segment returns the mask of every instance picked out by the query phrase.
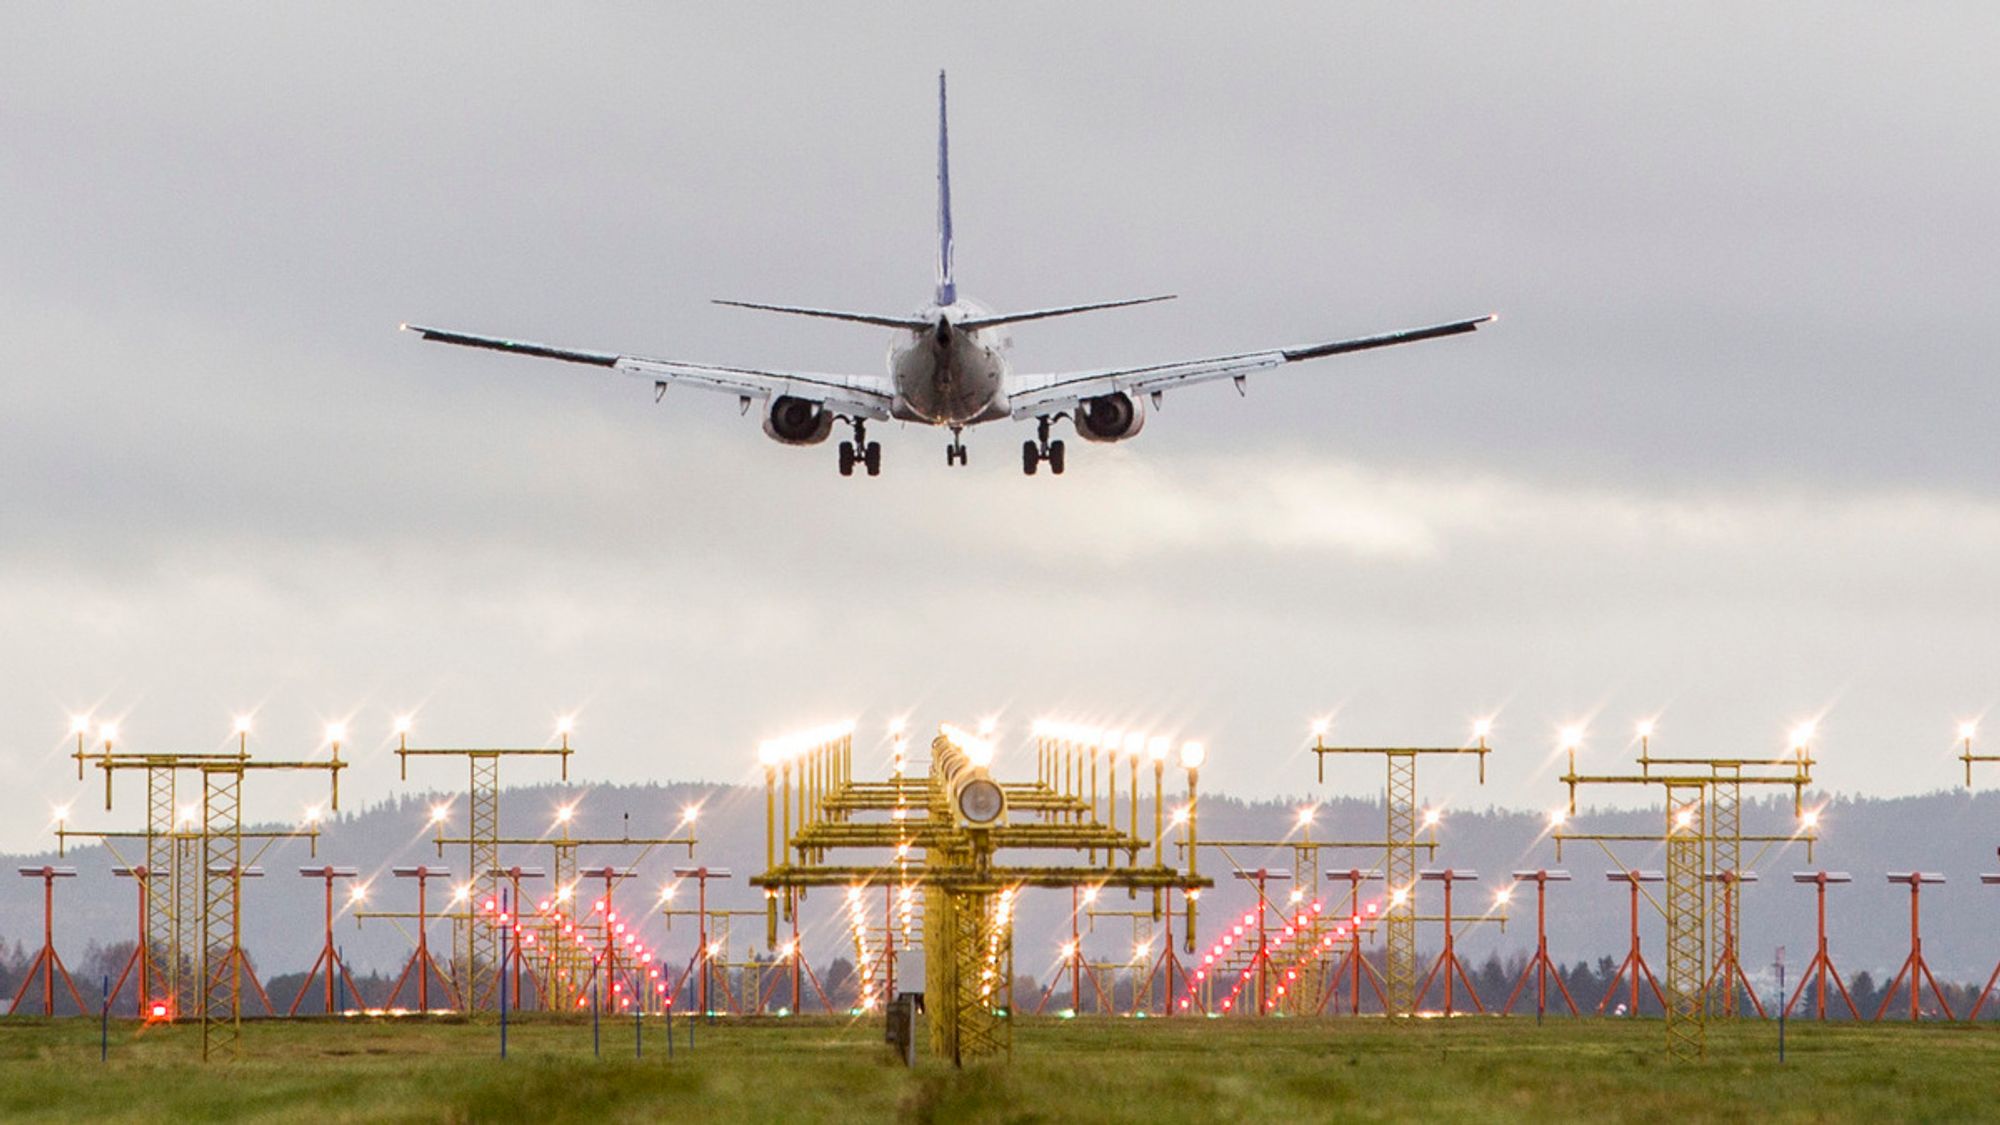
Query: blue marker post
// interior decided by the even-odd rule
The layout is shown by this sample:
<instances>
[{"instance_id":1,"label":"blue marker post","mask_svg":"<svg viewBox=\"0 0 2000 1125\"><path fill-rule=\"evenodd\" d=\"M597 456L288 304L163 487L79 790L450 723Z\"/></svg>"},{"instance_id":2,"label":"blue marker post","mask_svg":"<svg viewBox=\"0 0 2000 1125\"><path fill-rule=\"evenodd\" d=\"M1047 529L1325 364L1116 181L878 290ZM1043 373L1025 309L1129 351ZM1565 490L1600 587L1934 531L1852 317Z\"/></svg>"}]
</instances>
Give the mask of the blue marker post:
<instances>
[{"instance_id":1,"label":"blue marker post","mask_svg":"<svg viewBox=\"0 0 2000 1125\"><path fill-rule=\"evenodd\" d=\"M639 985L634 987L637 1001L634 1005L635 1013L635 1058L643 1058L643 1016L645 1004L643 985ZM638 975L635 970L634 976Z\"/></svg>"},{"instance_id":2,"label":"blue marker post","mask_svg":"<svg viewBox=\"0 0 2000 1125\"><path fill-rule=\"evenodd\" d=\"M508 1010L507 975L509 920L509 890L501 889L501 917L498 1002L499 1008L500 1058L507 1059Z\"/></svg>"},{"instance_id":3,"label":"blue marker post","mask_svg":"<svg viewBox=\"0 0 2000 1125\"><path fill-rule=\"evenodd\" d=\"M600 1004L601 990L601 979L598 973L593 971L591 978L591 986L593 1026L593 1048L594 1056L601 1058Z\"/></svg>"},{"instance_id":4,"label":"blue marker post","mask_svg":"<svg viewBox=\"0 0 2000 1125\"><path fill-rule=\"evenodd\" d=\"M110 979L107 973L103 978L103 999L101 1011L101 1031L100 1062L108 1062L108 1021L110 1005Z\"/></svg>"}]
</instances>

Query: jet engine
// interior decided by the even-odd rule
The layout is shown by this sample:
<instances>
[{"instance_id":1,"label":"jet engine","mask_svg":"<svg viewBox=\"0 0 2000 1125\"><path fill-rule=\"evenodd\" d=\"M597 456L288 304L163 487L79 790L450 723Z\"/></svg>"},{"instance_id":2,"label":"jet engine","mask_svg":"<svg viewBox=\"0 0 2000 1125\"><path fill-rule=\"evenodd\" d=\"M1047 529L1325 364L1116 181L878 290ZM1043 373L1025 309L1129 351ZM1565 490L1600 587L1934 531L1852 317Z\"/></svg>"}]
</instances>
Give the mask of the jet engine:
<instances>
[{"instance_id":1,"label":"jet engine","mask_svg":"<svg viewBox=\"0 0 2000 1125\"><path fill-rule=\"evenodd\" d=\"M1074 415L1074 425L1078 435L1089 441L1103 443L1122 441L1137 435L1144 426L1145 414L1143 402L1123 392L1114 393L1079 400Z\"/></svg>"},{"instance_id":2,"label":"jet engine","mask_svg":"<svg viewBox=\"0 0 2000 1125\"><path fill-rule=\"evenodd\" d=\"M835 418L822 405L795 396L777 396L771 403L764 422L764 431L771 438L783 444L804 446L821 443L829 437Z\"/></svg>"}]
</instances>

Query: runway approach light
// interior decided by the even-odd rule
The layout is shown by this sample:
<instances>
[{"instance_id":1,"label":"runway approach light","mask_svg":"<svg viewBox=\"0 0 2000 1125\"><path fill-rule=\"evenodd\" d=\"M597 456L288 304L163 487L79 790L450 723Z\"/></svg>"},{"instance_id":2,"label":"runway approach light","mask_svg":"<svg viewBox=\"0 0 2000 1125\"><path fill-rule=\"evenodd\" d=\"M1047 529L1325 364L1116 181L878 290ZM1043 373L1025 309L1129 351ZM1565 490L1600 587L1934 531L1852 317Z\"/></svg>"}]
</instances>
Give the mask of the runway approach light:
<instances>
[{"instance_id":1,"label":"runway approach light","mask_svg":"<svg viewBox=\"0 0 2000 1125\"><path fill-rule=\"evenodd\" d=\"M1314 818L1314 809L1311 807L1305 807L1298 810L1296 818L1296 827L1303 828L1311 824Z\"/></svg>"},{"instance_id":2,"label":"runway approach light","mask_svg":"<svg viewBox=\"0 0 2000 1125\"><path fill-rule=\"evenodd\" d=\"M58 823L62 823L66 821L71 810L69 804L60 804L52 807L53 820Z\"/></svg>"},{"instance_id":3,"label":"runway approach light","mask_svg":"<svg viewBox=\"0 0 2000 1125\"><path fill-rule=\"evenodd\" d=\"M1324 719L1318 719L1313 721L1311 728L1311 732L1315 738L1320 738L1327 734L1330 725L1328 720Z\"/></svg>"},{"instance_id":4,"label":"runway approach light","mask_svg":"<svg viewBox=\"0 0 2000 1125\"><path fill-rule=\"evenodd\" d=\"M907 719L903 717L896 717L889 720L887 727L889 734L893 737L901 737L907 729Z\"/></svg>"},{"instance_id":5,"label":"runway approach light","mask_svg":"<svg viewBox=\"0 0 2000 1125\"><path fill-rule=\"evenodd\" d=\"M1819 820L1819 812L1816 810L1805 810L1800 817L1800 822L1803 829L1812 829L1818 826Z\"/></svg>"},{"instance_id":6,"label":"runway approach light","mask_svg":"<svg viewBox=\"0 0 2000 1125\"><path fill-rule=\"evenodd\" d=\"M575 724L574 717L566 715L559 718L556 726L557 734L565 736L573 733Z\"/></svg>"},{"instance_id":7,"label":"runway approach light","mask_svg":"<svg viewBox=\"0 0 2000 1125\"><path fill-rule=\"evenodd\" d=\"M1812 722L1807 722L1801 724L1792 731L1791 737L1793 749L1805 749L1816 732L1816 724Z\"/></svg>"},{"instance_id":8,"label":"runway approach light","mask_svg":"<svg viewBox=\"0 0 2000 1125\"><path fill-rule=\"evenodd\" d=\"M71 722L70 733L74 735L88 734L92 722L88 716L71 716Z\"/></svg>"},{"instance_id":9,"label":"runway approach light","mask_svg":"<svg viewBox=\"0 0 2000 1125\"><path fill-rule=\"evenodd\" d=\"M693 825L698 818L700 811L699 806L692 805L684 807L682 814L682 824Z\"/></svg>"},{"instance_id":10,"label":"runway approach light","mask_svg":"<svg viewBox=\"0 0 2000 1125\"><path fill-rule=\"evenodd\" d=\"M1649 739L1654 735L1656 728L1655 722L1649 719L1640 721L1636 726L1637 737L1644 739Z\"/></svg>"},{"instance_id":11,"label":"runway approach light","mask_svg":"<svg viewBox=\"0 0 2000 1125\"><path fill-rule=\"evenodd\" d=\"M556 812L556 822L563 824L569 823L573 819L575 811L575 804L566 804L559 807Z\"/></svg>"},{"instance_id":12,"label":"runway approach light","mask_svg":"<svg viewBox=\"0 0 2000 1125\"><path fill-rule=\"evenodd\" d=\"M394 729L396 734L401 735L405 735L409 733L412 727L413 719L409 716L400 716L395 720Z\"/></svg>"},{"instance_id":13,"label":"runway approach light","mask_svg":"<svg viewBox=\"0 0 2000 1125\"><path fill-rule=\"evenodd\" d=\"M115 742L118 736L119 728L117 722L106 722L100 725L99 732L102 741L107 744Z\"/></svg>"},{"instance_id":14,"label":"runway approach light","mask_svg":"<svg viewBox=\"0 0 2000 1125\"><path fill-rule=\"evenodd\" d=\"M1551 811L1548 816L1549 824L1551 828L1561 828L1566 822L1566 811L1560 808Z\"/></svg>"},{"instance_id":15,"label":"runway approach light","mask_svg":"<svg viewBox=\"0 0 2000 1125\"><path fill-rule=\"evenodd\" d=\"M312 805L305 810L303 819L305 823L317 825L321 820L323 815L321 806L317 805Z\"/></svg>"},{"instance_id":16,"label":"runway approach light","mask_svg":"<svg viewBox=\"0 0 2000 1125\"><path fill-rule=\"evenodd\" d=\"M1436 809L1426 810L1424 817L1424 826L1427 828L1435 828L1439 823L1441 819L1441 812Z\"/></svg>"},{"instance_id":17,"label":"runway approach light","mask_svg":"<svg viewBox=\"0 0 2000 1125\"><path fill-rule=\"evenodd\" d=\"M449 804L438 804L431 807L430 823L435 824L442 824L449 816L450 808Z\"/></svg>"},{"instance_id":18,"label":"runway approach light","mask_svg":"<svg viewBox=\"0 0 2000 1125\"><path fill-rule=\"evenodd\" d=\"M1694 814L1692 810L1685 809L1676 814L1675 821L1676 828L1680 830L1688 830L1693 826Z\"/></svg>"},{"instance_id":19,"label":"runway approach light","mask_svg":"<svg viewBox=\"0 0 2000 1125\"><path fill-rule=\"evenodd\" d=\"M1164 763L1168 756L1170 745L1169 739L1157 736L1149 740L1147 749L1148 755L1154 763Z\"/></svg>"},{"instance_id":20,"label":"runway approach light","mask_svg":"<svg viewBox=\"0 0 2000 1125\"><path fill-rule=\"evenodd\" d=\"M1568 750L1579 749L1584 738L1584 728L1578 724L1563 728L1560 732L1560 739L1562 748Z\"/></svg>"},{"instance_id":21,"label":"runway approach light","mask_svg":"<svg viewBox=\"0 0 2000 1125\"><path fill-rule=\"evenodd\" d=\"M1200 768L1205 760L1205 747L1201 742L1190 741L1185 743L1181 749L1180 760L1183 768L1191 770Z\"/></svg>"},{"instance_id":22,"label":"runway approach light","mask_svg":"<svg viewBox=\"0 0 2000 1125\"><path fill-rule=\"evenodd\" d=\"M981 718L978 727L978 734L982 737L990 737L997 731L997 719L991 717Z\"/></svg>"},{"instance_id":23,"label":"runway approach light","mask_svg":"<svg viewBox=\"0 0 2000 1125\"><path fill-rule=\"evenodd\" d=\"M234 732L240 735L245 735L251 730L251 718L247 715L240 715L235 717L234 722Z\"/></svg>"},{"instance_id":24,"label":"runway approach light","mask_svg":"<svg viewBox=\"0 0 2000 1125\"><path fill-rule=\"evenodd\" d=\"M337 744L345 741L347 733L346 725L342 723L333 723L326 728L327 742Z\"/></svg>"},{"instance_id":25,"label":"runway approach light","mask_svg":"<svg viewBox=\"0 0 2000 1125\"><path fill-rule=\"evenodd\" d=\"M1473 732L1476 739L1483 740L1491 735L1493 727L1493 721L1489 718L1483 718L1476 721L1473 725Z\"/></svg>"},{"instance_id":26,"label":"runway approach light","mask_svg":"<svg viewBox=\"0 0 2000 1125\"><path fill-rule=\"evenodd\" d=\"M1973 738L1976 733L1977 725L1975 722L1968 721L1960 723L1959 730L1959 734L1962 739L1969 740Z\"/></svg>"}]
</instances>

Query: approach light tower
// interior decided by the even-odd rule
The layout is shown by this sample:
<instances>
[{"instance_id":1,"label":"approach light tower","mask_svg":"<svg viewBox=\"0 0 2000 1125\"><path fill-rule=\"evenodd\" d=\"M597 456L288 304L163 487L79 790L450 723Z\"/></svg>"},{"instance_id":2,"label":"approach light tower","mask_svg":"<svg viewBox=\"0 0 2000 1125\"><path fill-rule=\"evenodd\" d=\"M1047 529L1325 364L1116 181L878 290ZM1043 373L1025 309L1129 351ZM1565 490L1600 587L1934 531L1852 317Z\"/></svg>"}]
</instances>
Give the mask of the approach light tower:
<instances>
[{"instance_id":1,"label":"approach light tower","mask_svg":"<svg viewBox=\"0 0 2000 1125\"><path fill-rule=\"evenodd\" d=\"M1383 916L1387 995L1390 1015L1409 1015L1417 1004L1416 897L1419 849L1435 855L1438 811L1433 808L1420 816L1417 804L1417 768L1420 757L1473 755L1477 757L1479 782L1483 785L1491 724L1487 719L1474 724L1471 744L1449 747L1347 747L1326 745L1327 722L1316 722L1312 729L1319 781L1323 784L1327 756L1380 756L1386 764L1385 804L1386 830L1383 847L1387 903Z\"/></svg>"},{"instance_id":2,"label":"approach light tower","mask_svg":"<svg viewBox=\"0 0 2000 1125\"><path fill-rule=\"evenodd\" d=\"M931 743L931 759L921 792L906 793L906 783L858 783L851 774L851 725L766 744L759 753L770 786L778 769L790 768L806 794L783 840L769 840L776 861L749 882L783 897L791 910L798 891L817 886L863 888L892 879L923 890L927 1009L932 1052L957 1064L1011 1050L1014 910L1021 890L1033 887L1067 889L1081 884L1140 890L1195 890L1213 884L1205 877L1137 859L1151 842L1096 816L1087 801L1040 781L1000 782L990 771L996 748L991 738L945 723ZM1130 862L1088 866L1001 862L1006 849L1130 857ZM922 849L922 863L903 875L883 860L905 848ZM874 854L842 863L829 862L829 852L857 850ZM774 794L767 803L775 815L778 803Z\"/></svg>"}]
</instances>

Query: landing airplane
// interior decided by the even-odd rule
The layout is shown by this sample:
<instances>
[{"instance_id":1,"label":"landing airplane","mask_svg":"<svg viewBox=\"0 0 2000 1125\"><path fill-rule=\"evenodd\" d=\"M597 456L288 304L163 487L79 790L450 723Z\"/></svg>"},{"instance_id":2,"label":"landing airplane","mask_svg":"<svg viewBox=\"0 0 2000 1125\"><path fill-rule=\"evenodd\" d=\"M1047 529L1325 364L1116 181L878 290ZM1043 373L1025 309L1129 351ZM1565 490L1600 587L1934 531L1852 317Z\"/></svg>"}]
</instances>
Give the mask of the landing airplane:
<instances>
[{"instance_id":1,"label":"landing airplane","mask_svg":"<svg viewBox=\"0 0 2000 1125\"><path fill-rule=\"evenodd\" d=\"M777 371L654 359L612 352L580 350L408 324L401 326L427 340L615 369L653 382L657 398L671 385L688 385L737 395L744 413L756 402L764 403L764 431L781 444L805 446L825 442L837 422L851 428L852 438L839 443L839 472L850 477L858 464L872 477L881 471L881 446L867 437L867 423L890 420L950 428L947 465L966 465L963 429L995 421L1036 419L1036 438L1023 443L1022 470L1032 476L1043 463L1056 475L1065 469L1064 442L1051 439L1052 425L1067 418L1083 440L1102 443L1127 440L1142 431L1148 397L1157 410L1165 390L1229 378L1241 394L1250 374L1305 360L1470 332L1495 319L1492 315L1382 335L1255 351L1199 360L1048 374L1013 374L1004 355L1010 343L998 329L1016 323L1173 299L1167 295L996 314L959 296L954 279L945 75L939 74L937 250L935 299L910 316L880 315L727 300L715 304L894 328L886 376Z\"/></svg>"}]
</instances>

